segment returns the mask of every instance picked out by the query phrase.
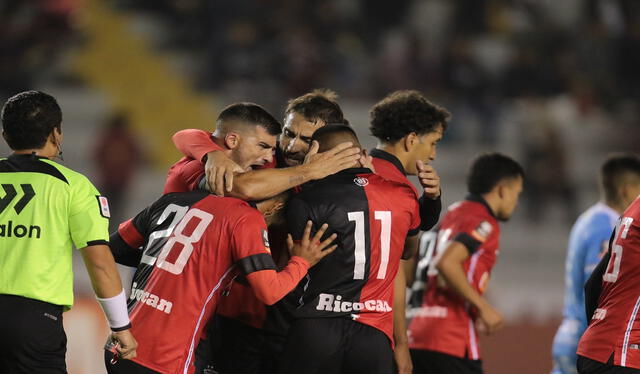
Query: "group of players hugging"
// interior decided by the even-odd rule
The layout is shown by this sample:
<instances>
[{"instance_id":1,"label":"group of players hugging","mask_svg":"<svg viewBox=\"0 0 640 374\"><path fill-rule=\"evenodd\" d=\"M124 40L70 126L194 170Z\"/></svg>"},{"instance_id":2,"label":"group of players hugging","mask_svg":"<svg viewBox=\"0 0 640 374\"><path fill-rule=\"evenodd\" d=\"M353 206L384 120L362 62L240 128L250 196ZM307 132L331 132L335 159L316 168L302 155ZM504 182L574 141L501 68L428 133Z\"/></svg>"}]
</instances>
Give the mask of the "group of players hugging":
<instances>
[{"instance_id":1,"label":"group of players hugging","mask_svg":"<svg viewBox=\"0 0 640 374\"><path fill-rule=\"evenodd\" d=\"M118 360L116 349L106 346L105 361L108 373L326 374L337 373L483 373L477 333L493 333L503 325L503 316L483 297L499 252L500 222L510 219L523 187L524 171L514 159L496 152L476 156L467 173L467 196L450 206L441 220L441 182L430 162L436 158L436 146L445 133L451 115L416 91L396 91L375 104L371 110L369 128L378 145L370 151L364 150L331 91L319 89L288 101L283 124L257 104L243 102L231 104L219 113L213 133L201 130L182 130L172 137L184 157L169 170L163 196L116 230L109 241L116 262L136 268L128 303L132 331L139 344L134 360ZM640 298L618 299L635 286L626 279L631 260L620 261L627 243L639 240L635 220L639 207L631 207L620 222L602 263L605 283L595 289L595 318L578 350L586 373L609 373L627 366L640 368L640 348L635 320ZM627 155L614 172L618 176L631 171ZM407 179L412 175L419 177L420 190Z\"/></svg>"}]
</instances>

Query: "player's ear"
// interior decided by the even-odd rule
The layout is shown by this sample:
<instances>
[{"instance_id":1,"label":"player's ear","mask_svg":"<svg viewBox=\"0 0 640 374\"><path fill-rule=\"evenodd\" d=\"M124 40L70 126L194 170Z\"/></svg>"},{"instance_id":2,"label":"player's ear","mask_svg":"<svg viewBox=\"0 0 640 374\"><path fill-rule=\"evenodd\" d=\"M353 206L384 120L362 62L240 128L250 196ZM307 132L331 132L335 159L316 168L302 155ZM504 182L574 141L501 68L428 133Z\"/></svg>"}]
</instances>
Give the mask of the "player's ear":
<instances>
[{"instance_id":1,"label":"player's ear","mask_svg":"<svg viewBox=\"0 0 640 374\"><path fill-rule=\"evenodd\" d=\"M225 143L225 144L229 149L233 149L237 148L240 142L240 135L234 132L230 132L226 134L224 139Z\"/></svg>"},{"instance_id":2,"label":"player's ear","mask_svg":"<svg viewBox=\"0 0 640 374\"><path fill-rule=\"evenodd\" d=\"M411 132L403 138L404 145L405 151L410 152L413 148L414 144L418 141L416 132Z\"/></svg>"}]
</instances>

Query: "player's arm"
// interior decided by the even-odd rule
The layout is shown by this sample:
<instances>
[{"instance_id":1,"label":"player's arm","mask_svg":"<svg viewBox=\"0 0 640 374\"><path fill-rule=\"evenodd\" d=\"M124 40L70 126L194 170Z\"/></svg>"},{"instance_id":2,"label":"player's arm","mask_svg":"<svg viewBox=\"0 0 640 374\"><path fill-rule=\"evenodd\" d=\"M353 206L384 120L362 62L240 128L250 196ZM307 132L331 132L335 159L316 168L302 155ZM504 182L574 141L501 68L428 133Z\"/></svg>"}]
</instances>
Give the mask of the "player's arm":
<instances>
[{"instance_id":1,"label":"player's arm","mask_svg":"<svg viewBox=\"0 0 640 374\"><path fill-rule=\"evenodd\" d=\"M503 322L503 318L501 314L491 306L487 300L470 284L463 269L463 262L469 258L469 250L461 241L453 241L446 249L440 260L436 266L439 272L444 278L449 286L473 306L477 308L482 326L488 334L494 332L502 326Z\"/></svg>"},{"instance_id":2,"label":"player's arm","mask_svg":"<svg viewBox=\"0 0 640 374\"><path fill-rule=\"evenodd\" d=\"M312 180L320 179L355 165L360 158L359 148L353 148L350 142L340 144L329 151L317 154L318 146L315 142L303 165L286 168L276 168L256 170L235 175L232 188L226 195L246 200L260 200L268 198ZM207 180L210 186L214 186L217 194L220 190L220 180L212 181L211 175L207 175Z\"/></svg>"},{"instance_id":3,"label":"player's arm","mask_svg":"<svg viewBox=\"0 0 640 374\"><path fill-rule=\"evenodd\" d=\"M394 357L399 374L408 374L412 373L413 367L408 345L407 327L406 318L406 286L407 282L405 278L404 263L406 261L402 260L394 282L393 318L394 320L393 330L395 346L394 351Z\"/></svg>"},{"instance_id":4,"label":"player's arm","mask_svg":"<svg viewBox=\"0 0 640 374\"><path fill-rule=\"evenodd\" d=\"M427 231L434 227L438 221L442 207L441 196L440 178L435 169L430 165L425 165L423 161L417 161L418 177L420 183L423 189L423 194L420 199L421 230Z\"/></svg>"},{"instance_id":5,"label":"player's arm","mask_svg":"<svg viewBox=\"0 0 640 374\"><path fill-rule=\"evenodd\" d=\"M321 227L316 234L311 237L311 230L312 224L310 220L306 227L305 234L300 242L294 243L290 235L287 237L287 244L292 256L287 265L283 270L279 272L275 271L275 264L269 254L262 254L262 260L269 264L262 271L254 271L247 274L247 279L254 291L257 298L266 304L271 305L278 301L294 289L306 274L309 268L316 264L321 259L335 250L336 246L330 246L337 236L333 234L323 241L321 239L327 228L326 224ZM244 268L254 266L245 262L240 268ZM256 259L251 260L253 263Z\"/></svg>"},{"instance_id":6,"label":"player's arm","mask_svg":"<svg viewBox=\"0 0 640 374\"><path fill-rule=\"evenodd\" d=\"M597 308L602 288L603 277L607 269L611 256L611 249L612 243L615 237L615 230L614 230L609 241L609 247L607 251L593 271L585 283L584 287L585 297L584 299L585 303L585 308L586 320L590 321L594 313Z\"/></svg>"}]
</instances>

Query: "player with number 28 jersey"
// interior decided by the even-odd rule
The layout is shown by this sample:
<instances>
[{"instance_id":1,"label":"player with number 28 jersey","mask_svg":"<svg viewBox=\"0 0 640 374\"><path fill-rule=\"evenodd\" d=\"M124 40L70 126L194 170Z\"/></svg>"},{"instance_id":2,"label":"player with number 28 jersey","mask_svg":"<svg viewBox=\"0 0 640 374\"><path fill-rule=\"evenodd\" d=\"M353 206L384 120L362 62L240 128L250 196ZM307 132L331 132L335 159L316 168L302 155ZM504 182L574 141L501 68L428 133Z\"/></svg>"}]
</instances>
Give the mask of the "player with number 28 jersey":
<instances>
[{"instance_id":1,"label":"player with number 28 jersey","mask_svg":"<svg viewBox=\"0 0 640 374\"><path fill-rule=\"evenodd\" d=\"M307 272L310 264L301 257L293 256L284 270L277 273L269 251L266 223L261 213L240 199L219 197L203 192L166 194L131 220L120 225L118 232L111 236L111 248L118 263L137 267L129 300L129 311L134 333L140 345L135 363L162 373L193 373L195 348L223 290L229 287L234 277L240 273L244 274L259 298L267 304L272 304L291 291Z\"/></svg>"}]
</instances>

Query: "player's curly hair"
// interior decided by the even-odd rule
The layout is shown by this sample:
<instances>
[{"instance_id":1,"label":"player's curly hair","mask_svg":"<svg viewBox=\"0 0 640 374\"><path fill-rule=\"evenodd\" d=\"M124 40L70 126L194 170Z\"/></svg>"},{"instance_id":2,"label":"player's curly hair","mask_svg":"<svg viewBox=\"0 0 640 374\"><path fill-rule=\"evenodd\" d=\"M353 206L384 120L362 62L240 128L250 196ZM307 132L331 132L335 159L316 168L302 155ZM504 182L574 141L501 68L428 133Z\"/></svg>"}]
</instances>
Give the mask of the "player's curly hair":
<instances>
[{"instance_id":1,"label":"player's curly hair","mask_svg":"<svg viewBox=\"0 0 640 374\"><path fill-rule=\"evenodd\" d=\"M395 91L374 105L370 112L370 128L371 134L379 140L386 143L394 143L413 132L419 135L423 135L435 130L438 125L442 125L444 131L447 126L447 122L450 118L450 113L445 109L427 100L420 92L413 90L404 90L400 91Z\"/></svg>"},{"instance_id":2,"label":"player's curly hair","mask_svg":"<svg viewBox=\"0 0 640 374\"><path fill-rule=\"evenodd\" d=\"M321 121L325 123L348 123L337 101L339 97L335 92L328 89L316 89L301 96L289 100L285 112L285 117L292 113L297 113L301 115L310 122L314 122Z\"/></svg>"}]
</instances>

